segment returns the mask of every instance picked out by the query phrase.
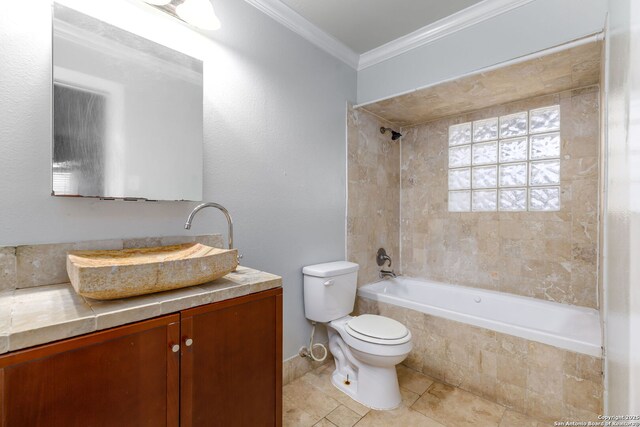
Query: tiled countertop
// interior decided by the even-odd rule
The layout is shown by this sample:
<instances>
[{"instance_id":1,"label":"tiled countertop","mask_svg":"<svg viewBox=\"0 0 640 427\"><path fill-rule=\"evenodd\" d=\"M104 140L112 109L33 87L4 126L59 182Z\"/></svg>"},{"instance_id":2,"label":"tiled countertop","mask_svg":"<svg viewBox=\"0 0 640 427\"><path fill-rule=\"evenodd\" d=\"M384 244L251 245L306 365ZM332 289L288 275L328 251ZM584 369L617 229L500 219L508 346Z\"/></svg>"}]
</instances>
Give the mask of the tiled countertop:
<instances>
[{"instance_id":1,"label":"tiled countertop","mask_svg":"<svg viewBox=\"0 0 640 427\"><path fill-rule=\"evenodd\" d=\"M0 354L109 328L183 310L197 306L233 298L274 288L281 286L281 277L272 274L245 267L238 267L237 271L231 273L218 280L201 285L170 291L130 298L107 301L92 300L76 294L70 283L13 290L0 293Z\"/></svg>"}]
</instances>

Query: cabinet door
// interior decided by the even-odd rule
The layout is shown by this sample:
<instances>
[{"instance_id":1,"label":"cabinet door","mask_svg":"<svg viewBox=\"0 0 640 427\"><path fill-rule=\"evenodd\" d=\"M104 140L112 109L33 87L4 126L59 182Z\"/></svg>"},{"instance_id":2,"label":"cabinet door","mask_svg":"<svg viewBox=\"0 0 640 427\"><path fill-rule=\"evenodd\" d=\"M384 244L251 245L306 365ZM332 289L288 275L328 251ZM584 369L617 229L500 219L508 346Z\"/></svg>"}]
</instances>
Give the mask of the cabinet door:
<instances>
[{"instance_id":1,"label":"cabinet door","mask_svg":"<svg viewBox=\"0 0 640 427\"><path fill-rule=\"evenodd\" d=\"M175 314L14 353L0 357L0 425L4 427L40 426L53 427L57 426L72 427L178 426L179 418L179 352L172 352L171 344L179 344L179 315Z\"/></svg>"},{"instance_id":2,"label":"cabinet door","mask_svg":"<svg viewBox=\"0 0 640 427\"><path fill-rule=\"evenodd\" d=\"M182 312L181 417L181 427L238 426L281 426L282 413L282 288L251 295L188 310ZM184 345L189 338L192 342L191 346Z\"/></svg>"}]
</instances>

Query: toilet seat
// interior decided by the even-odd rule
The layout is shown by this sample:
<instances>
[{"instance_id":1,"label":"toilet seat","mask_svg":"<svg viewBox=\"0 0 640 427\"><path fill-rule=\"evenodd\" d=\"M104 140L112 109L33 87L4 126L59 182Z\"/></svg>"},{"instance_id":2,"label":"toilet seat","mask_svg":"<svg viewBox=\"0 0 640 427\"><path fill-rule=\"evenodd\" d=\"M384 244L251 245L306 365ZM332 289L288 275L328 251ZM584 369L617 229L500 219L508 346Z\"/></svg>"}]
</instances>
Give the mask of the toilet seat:
<instances>
[{"instance_id":1,"label":"toilet seat","mask_svg":"<svg viewBox=\"0 0 640 427\"><path fill-rule=\"evenodd\" d=\"M348 335L358 340L373 344L388 345L396 345L403 344L411 340L411 335L406 327L401 323L387 317L370 314L364 314L360 316L354 317L344 324L344 330Z\"/></svg>"},{"instance_id":2,"label":"toilet seat","mask_svg":"<svg viewBox=\"0 0 640 427\"><path fill-rule=\"evenodd\" d=\"M408 336L409 332L407 328L401 323L393 319L384 316L368 314L364 314L351 318L346 324L346 331L353 337L370 342L385 344L394 344L398 343Z\"/></svg>"},{"instance_id":3,"label":"toilet seat","mask_svg":"<svg viewBox=\"0 0 640 427\"><path fill-rule=\"evenodd\" d=\"M327 325L337 331L347 345L356 350L374 355L385 356L395 356L399 354L406 354L412 349L412 335L409 329L404 337L395 339L383 339L371 337L358 332L353 329L347 324L356 317L347 316L333 321ZM388 320L392 320L382 316L378 316ZM357 328L359 322L355 322Z\"/></svg>"}]
</instances>

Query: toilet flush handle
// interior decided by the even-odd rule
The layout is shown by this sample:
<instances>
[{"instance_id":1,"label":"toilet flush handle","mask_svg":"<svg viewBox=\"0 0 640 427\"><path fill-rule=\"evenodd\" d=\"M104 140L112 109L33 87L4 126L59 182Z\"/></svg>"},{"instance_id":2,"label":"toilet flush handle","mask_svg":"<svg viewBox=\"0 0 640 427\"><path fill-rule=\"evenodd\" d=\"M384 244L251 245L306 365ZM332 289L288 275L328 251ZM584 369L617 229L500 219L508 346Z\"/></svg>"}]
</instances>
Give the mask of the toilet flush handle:
<instances>
[{"instance_id":1,"label":"toilet flush handle","mask_svg":"<svg viewBox=\"0 0 640 427\"><path fill-rule=\"evenodd\" d=\"M334 280L328 280L324 282L324 286L333 286L335 282Z\"/></svg>"}]
</instances>

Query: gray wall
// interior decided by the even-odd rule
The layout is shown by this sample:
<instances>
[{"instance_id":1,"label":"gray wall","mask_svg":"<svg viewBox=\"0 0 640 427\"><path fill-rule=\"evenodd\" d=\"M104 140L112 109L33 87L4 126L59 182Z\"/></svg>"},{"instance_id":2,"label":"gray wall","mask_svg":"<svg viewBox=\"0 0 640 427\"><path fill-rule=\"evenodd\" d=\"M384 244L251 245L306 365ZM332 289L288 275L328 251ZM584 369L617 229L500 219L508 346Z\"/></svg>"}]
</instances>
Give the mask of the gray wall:
<instances>
[{"instance_id":1,"label":"gray wall","mask_svg":"<svg viewBox=\"0 0 640 427\"><path fill-rule=\"evenodd\" d=\"M434 41L428 44L359 71L358 76L358 103L363 104L427 86L561 44L603 30L607 7L606 0L536 0L525 5Z\"/></svg>"},{"instance_id":2,"label":"gray wall","mask_svg":"<svg viewBox=\"0 0 640 427\"><path fill-rule=\"evenodd\" d=\"M608 54L606 71L607 121L607 187L605 191L604 294L606 388L605 403L606 412L610 414L640 414L640 264L640 164L640 4L635 0L609 0Z\"/></svg>"},{"instance_id":3,"label":"gray wall","mask_svg":"<svg viewBox=\"0 0 640 427\"><path fill-rule=\"evenodd\" d=\"M356 72L244 2L236 0L217 0L215 6L224 28L212 35L211 48L205 60L204 200L220 202L230 210L236 223L236 244L245 256L242 264L282 275L284 279L285 358L292 356L308 340L309 326L303 315L301 268L306 264L344 259L345 226L346 103L355 100ZM183 234L183 222L194 203L168 202L111 202L88 199L66 199L50 197L51 91L51 33L49 4L40 0L4 3L0 19L0 232L0 246L98 239ZM227 229L219 212L202 212L195 220L191 233L223 232Z\"/></svg>"}]
</instances>

